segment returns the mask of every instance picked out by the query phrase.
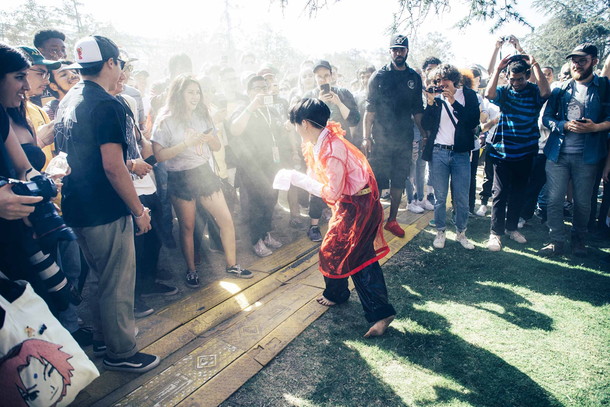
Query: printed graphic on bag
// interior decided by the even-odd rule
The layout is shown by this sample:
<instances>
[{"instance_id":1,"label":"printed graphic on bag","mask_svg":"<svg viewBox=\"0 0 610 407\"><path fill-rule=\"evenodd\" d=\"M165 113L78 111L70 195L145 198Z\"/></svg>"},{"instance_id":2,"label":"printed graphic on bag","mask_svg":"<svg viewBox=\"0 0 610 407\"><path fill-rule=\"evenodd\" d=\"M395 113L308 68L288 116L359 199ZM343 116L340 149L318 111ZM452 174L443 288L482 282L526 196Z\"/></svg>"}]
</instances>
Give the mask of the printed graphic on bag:
<instances>
[{"instance_id":1,"label":"printed graphic on bag","mask_svg":"<svg viewBox=\"0 0 610 407\"><path fill-rule=\"evenodd\" d=\"M0 406L56 406L66 394L68 386L70 386L74 368L68 361L73 356L60 350L64 346L37 339L29 339L11 349L4 358L0 359L0 395Z\"/></svg>"}]
</instances>

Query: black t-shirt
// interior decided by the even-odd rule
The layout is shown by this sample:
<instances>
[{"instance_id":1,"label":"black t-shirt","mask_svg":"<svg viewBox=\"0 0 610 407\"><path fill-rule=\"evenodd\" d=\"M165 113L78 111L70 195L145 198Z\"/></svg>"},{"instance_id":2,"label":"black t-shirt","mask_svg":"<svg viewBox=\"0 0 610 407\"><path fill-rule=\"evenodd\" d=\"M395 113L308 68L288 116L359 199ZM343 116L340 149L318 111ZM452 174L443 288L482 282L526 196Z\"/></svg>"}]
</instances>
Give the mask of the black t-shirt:
<instances>
[{"instance_id":1,"label":"black t-shirt","mask_svg":"<svg viewBox=\"0 0 610 407\"><path fill-rule=\"evenodd\" d=\"M369 91L367 99L366 111L375 112L375 119L373 125L373 135L376 142L396 142L413 140L413 121L412 116L418 113L423 113L422 86L421 77L412 69L408 67L404 70L397 70L390 64L376 71L371 77L369 83Z\"/></svg>"},{"instance_id":2,"label":"black t-shirt","mask_svg":"<svg viewBox=\"0 0 610 407\"><path fill-rule=\"evenodd\" d=\"M100 146L107 143L117 143L123 146L123 161L126 154L126 111L119 101L94 82L80 82L71 89L61 102L57 112L55 128L57 149L67 153L67 160L72 172L65 177L62 192L62 208L65 221L68 225L76 227L89 227L110 223L130 213L127 206L113 188L104 171Z\"/></svg>"},{"instance_id":3,"label":"black t-shirt","mask_svg":"<svg viewBox=\"0 0 610 407\"><path fill-rule=\"evenodd\" d=\"M0 148L0 176L9 177L15 177L15 174L12 161L9 156L5 146L5 143L8 137L10 125L9 117L7 113L0 104L0 134L2 141Z\"/></svg>"}]
</instances>

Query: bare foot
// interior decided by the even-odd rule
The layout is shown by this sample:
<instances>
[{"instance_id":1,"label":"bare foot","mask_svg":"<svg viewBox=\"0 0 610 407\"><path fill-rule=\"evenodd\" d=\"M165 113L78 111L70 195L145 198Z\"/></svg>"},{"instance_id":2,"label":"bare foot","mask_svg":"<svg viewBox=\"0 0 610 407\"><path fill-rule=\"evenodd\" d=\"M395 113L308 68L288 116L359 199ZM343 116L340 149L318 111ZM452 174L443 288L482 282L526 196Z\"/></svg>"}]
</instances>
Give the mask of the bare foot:
<instances>
[{"instance_id":1,"label":"bare foot","mask_svg":"<svg viewBox=\"0 0 610 407\"><path fill-rule=\"evenodd\" d=\"M394 315L388 317L378 321L370 328L364 336L366 338L372 337L379 336L383 335L386 330L395 317Z\"/></svg>"},{"instance_id":2,"label":"bare foot","mask_svg":"<svg viewBox=\"0 0 610 407\"><path fill-rule=\"evenodd\" d=\"M332 306L336 305L336 303L327 299L327 298L322 295L321 297L317 298L316 302L317 301L320 304L326 306Z\"/></svg>"}]
</instances>

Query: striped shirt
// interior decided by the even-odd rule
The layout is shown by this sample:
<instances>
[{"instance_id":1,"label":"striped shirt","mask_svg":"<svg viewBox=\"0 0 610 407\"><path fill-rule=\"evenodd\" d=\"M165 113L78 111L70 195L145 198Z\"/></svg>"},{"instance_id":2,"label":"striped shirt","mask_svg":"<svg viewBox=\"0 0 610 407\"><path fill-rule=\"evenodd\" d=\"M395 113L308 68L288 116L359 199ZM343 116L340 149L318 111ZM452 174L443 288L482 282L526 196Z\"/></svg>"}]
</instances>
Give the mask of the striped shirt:
<instances>
[{"instance_id":1,"label":"striped shirt","mask_svg":"<svg viewBox=\"0 0 610 407\"><path fill-rule=\"evenodd\" d=\"M518 92L511 87L506 86L496 87L496 98L490 101L500 108L501 112L500 119L492 138L490 154L494 157L509 161L516 161L537 153L539 136L538 119L539 113L545 101L541 96L538 86L529 82L522 91Z\"/></svg>"}]
</instances>

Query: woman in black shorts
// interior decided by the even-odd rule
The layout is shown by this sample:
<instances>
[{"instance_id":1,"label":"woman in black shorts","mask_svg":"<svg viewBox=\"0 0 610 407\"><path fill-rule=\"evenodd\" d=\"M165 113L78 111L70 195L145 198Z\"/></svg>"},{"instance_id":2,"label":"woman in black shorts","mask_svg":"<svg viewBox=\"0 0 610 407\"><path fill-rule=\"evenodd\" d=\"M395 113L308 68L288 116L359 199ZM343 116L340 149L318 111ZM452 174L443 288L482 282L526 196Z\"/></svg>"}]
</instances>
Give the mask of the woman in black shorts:
<instances>
[{"instance_id":1,"label":"woman in black shorts","mask_svg":"<svg viewBox=\"0 0 610 407\"><path fill-rule=\"evenodd\" d=\"M219 228L227 265L226 271L238 277L251 278L253 273L240 267L236 261L236 249L234 224L221 189L220 179L212 170L210 163L212 156L211 150L216 151L221 147L209 113L203 101L201 89L197 80L189 76L181 75L174 80L170 86L166 104L154 125L152 138L153 148L157 161L166 163L168 174L168 193L170 197L180 225L180 239L183 253L187 266L186 285L193 288L200 286L194 259L194 235L197 199L215 220Z\"/></svg>"}]
</instances>

